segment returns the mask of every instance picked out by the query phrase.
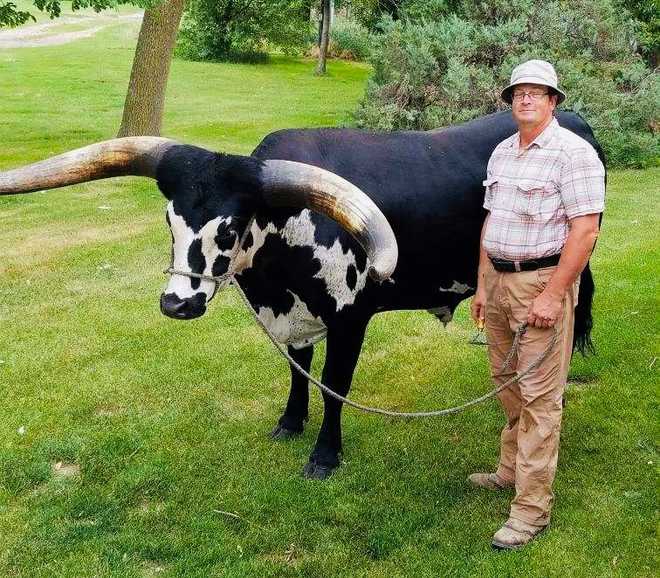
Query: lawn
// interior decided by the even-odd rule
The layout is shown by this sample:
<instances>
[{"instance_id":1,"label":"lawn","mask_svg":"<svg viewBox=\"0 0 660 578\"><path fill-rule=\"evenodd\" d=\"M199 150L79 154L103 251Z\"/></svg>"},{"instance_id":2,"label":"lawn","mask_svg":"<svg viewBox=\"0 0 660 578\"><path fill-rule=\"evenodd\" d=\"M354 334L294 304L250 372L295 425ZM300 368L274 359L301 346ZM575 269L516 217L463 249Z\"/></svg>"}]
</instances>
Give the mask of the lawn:
<instances>
[{"instance_id":1,"label":"lawn","mask_svg":"<svg viewBox=\"0 0 660 578\"><path fill-rule=\"evenodd\" d=\"M163 201L153 183L135 179L105 181L0 200L0 576L223 576L392 577L427 576L654 576L658 566L658 314L660 169L610 173L605 223L592 264L598 288L595 303L597 357L575 359L568 388L553 523L545 536L520 553L497 553L490 549L490 537L506 517L510 495L474 491L464 482L469 473L494 466L503 419L496 402L442 420L395 421L345 410L343 422L345 450L343 466L326 482L305 481L300 474L322 420L320 395L312 395L310 422L302 438L278 444L267 438L287 399L289 371L230 290L216 297L206 316L183 324L163 317L157 305L170 250ZM0 171L114 135L119 125L137 27L136 23L106 28L95 37L60 46L0 51ZM363 91L369 70L362 64L330 62L328 78L313 76L314 62L280 57L265 65L173 63L164 124L165 136L227 152L248 153L266 133L279 128L344 124ZM467 345L473 330L464 303L447 329L423 311L382 314L371 322L351 396L365 403L411 411L452 405L489 389L484 348ZM319 347L312 372L319 375L324 355Z\"/></svg>"}]
</instances>

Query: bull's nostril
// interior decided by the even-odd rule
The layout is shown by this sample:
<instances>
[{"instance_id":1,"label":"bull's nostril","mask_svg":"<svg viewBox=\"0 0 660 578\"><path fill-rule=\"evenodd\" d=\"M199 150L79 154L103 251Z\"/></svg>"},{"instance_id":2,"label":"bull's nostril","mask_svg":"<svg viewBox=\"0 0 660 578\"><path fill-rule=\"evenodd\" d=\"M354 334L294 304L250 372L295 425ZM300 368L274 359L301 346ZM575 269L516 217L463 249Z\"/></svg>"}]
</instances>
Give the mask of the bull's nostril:
<instances>
[{"instance_id":1,"label":"bull's nostril","mask_svg":"<svg viewBox=\"0 0 660 578\"><path fill-rule=\"evenodd\" d=\"M161 308L162 312L169 315L173 315L180 314L186 307L186 301L180 299L175 295L170 293L161 295Z\"/></svg>"}]
</instances>

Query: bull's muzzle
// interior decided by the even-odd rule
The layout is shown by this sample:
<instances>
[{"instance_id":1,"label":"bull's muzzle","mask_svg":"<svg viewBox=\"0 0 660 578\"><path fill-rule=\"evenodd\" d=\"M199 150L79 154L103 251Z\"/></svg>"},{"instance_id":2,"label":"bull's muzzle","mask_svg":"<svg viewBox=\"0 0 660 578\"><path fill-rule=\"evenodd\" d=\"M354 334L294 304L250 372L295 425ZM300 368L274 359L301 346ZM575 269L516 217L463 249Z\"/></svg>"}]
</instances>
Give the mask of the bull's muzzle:
<instances>
[{"instance_id":1,"label":"bull's muzzle","mask_svg":"<svg viewBox=\"0 0 660 578\"><path fill-rule=\"evenodd\" d=\"M198 293L191 297L182 299L173 293L165 293L161 295L160 304L161 312L168 317L175 319L187 320L196 318L202 316L206 310L206 299L204 293Z\"/></svg>"}]
</instances>

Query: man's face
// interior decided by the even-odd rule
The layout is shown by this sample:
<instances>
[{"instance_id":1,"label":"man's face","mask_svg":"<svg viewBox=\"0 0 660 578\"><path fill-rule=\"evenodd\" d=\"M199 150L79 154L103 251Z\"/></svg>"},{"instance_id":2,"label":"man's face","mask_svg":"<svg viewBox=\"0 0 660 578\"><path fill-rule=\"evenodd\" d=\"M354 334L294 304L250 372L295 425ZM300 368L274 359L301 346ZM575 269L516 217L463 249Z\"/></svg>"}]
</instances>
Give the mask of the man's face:
<instances>
[{"instance_id":1,"label":"man's face","mask_svg":"<svg viewBox=\"0 0 660 578\"><path fill-rule=\"evenodd\" d=\"M549 90L546 86L534 84L521 84L515 86L512 92L512 111L514 119L519 126L528 126L532 127L545 124L549 121L556 106L557 96L549 94Z\"/></svg>"}]
</instances>

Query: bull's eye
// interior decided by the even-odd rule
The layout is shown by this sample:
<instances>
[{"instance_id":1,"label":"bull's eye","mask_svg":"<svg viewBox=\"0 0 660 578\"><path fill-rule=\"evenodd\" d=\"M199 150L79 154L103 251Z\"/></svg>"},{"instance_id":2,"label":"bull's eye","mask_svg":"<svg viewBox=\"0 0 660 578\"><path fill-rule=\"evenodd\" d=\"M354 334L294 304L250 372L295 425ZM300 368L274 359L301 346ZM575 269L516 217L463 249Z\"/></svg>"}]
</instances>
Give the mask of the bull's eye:
<instances>
[{"instance_id":1,"label":"bull's eye","mask_svg":"<svg viewBox=\"0 0 660 578\"><path fill-rule=\"evenodd\" d=\"M234 245L236 234L234 231L229 230L226 228L220 228L217 233L214 240L219 250L223 251L231 249Z\"/></svg>"}]
</instances>

